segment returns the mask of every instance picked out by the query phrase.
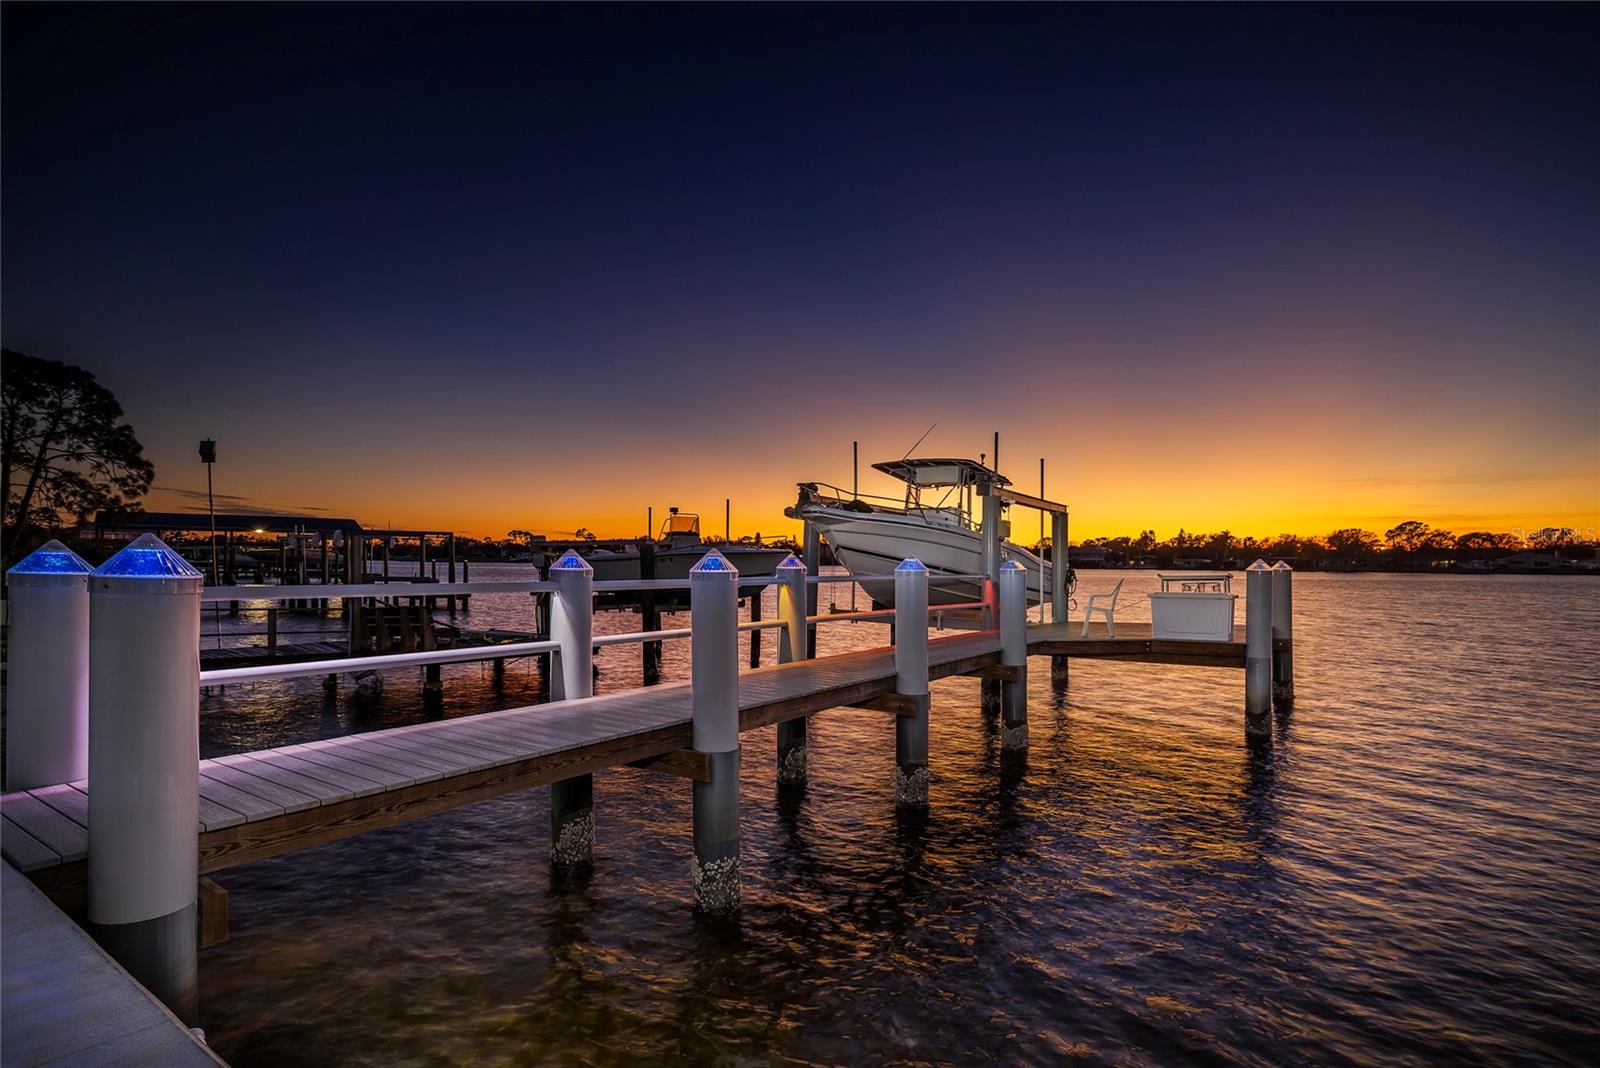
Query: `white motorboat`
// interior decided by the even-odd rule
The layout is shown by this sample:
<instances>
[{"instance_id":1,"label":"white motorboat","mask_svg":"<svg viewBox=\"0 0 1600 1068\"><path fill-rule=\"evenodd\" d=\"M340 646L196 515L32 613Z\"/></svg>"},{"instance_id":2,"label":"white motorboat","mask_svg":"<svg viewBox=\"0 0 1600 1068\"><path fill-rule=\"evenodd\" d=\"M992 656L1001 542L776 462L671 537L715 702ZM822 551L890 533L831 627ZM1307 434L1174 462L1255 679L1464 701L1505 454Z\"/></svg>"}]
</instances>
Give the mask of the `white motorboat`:
<instances>
[{"instance_id":1,"label":"white motorboat","mask_svg":"<svg viewBox=\"0 0 1600 1068\"><path fill-rule=\"evenodd\" d=\"M698 515L671 508L654 548L655 578L686 581L690 570L707 552L709 547L702 543ZM715 545L735 567L742 578L770 577L789 553L789 549L750 543L738 542ZM641 578L639 548L631 544L620 550L596 549L585 556L593 568L595 581L633 581Z\"/></svg>"},{"instance_id":2,"label":"white motorboat","mask_svg":"<svg viewBox=\"0 0 1600 1068\"><path fill-rule=\"evenodd\" d=\"M904 500L849 494L839 488L820 483L801 483L798 503L785 514L814 525L839 562L854 576L887 575L906 557L918 557L932 574L977 574L983 572L983 535L971 512L978 485L1010 486L1010 481L978 462L966 459L907 459L874 464L874 468L906 484ZM1050 586L1050 564L1034 553L1006 539L1010 522L1002 520L1002 559L1019 561L1027 570L1028 601L1035 603ZM936 584L930 585L930 602L947 604L981 599L980 581ZM888 606L894 602L891 583L871 583L865 587L874 601Z\"/></svg>"}]
</instances>

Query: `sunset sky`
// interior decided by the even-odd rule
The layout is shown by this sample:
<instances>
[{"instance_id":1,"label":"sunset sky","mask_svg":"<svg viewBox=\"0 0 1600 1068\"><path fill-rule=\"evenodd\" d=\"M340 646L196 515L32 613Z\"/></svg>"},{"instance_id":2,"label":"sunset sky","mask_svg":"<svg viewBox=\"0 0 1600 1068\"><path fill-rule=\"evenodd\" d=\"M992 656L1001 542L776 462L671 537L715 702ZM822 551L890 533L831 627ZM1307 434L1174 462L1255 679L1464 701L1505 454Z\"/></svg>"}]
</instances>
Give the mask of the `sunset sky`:
<instances>
[{"instance_id":1,"label":"sunset sky","mask_svg":"<svg viewBox=\"0 0 1600 1068\"><path fill-rule=\"evenodd\" d=\"M442 7L6 6L3 30L3 335L7 347L88 367L117 393L158 471L149 509L205 507L197 439L217 438L219 507L328 512L376 526L642 534L646 506L697 509L720 534L723 497L733 498L735 533L785 533L796 481L849 482L852 439L867 463L899 457L934 422L920 455L978 455L1000 431L1002 471L1033 492L1045 456L1048 495L1073 505L1073 538L1183 528L1259 535L1422 520L1454 530L1600 525L1600 21L1594 7Z\"/></svg>"}]
</instances>

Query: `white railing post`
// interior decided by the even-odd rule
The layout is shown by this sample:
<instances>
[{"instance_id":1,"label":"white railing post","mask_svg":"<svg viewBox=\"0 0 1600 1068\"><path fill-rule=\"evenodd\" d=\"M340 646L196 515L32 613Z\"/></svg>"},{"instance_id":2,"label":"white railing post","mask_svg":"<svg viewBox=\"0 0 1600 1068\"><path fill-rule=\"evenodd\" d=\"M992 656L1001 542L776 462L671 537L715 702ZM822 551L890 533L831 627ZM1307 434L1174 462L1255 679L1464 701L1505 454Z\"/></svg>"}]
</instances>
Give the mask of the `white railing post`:
<instances>
[{"instance_id":1,"label":"white railing post","mask_svg":"<svg viewBox=\"0 0 1600 1068\"><path fill-rule=\"evenodd\" d=\"M789 663L808 659L807 592L807 568L791 553L775 570L775 575L782 580L777 589L777 615L784 625L780 633L778 663ZM780 722L777 726L777 780L780 785L796 786L804 784L808 777L808 717L800 717Z\"/></svg>"},{"instance_id":2,"label":"white railing post","mask_svg":"<svg viewBox=\"0 0 1600 1068\"><path fill-rule=\"evenodd\" d=\"M1000 649L1002 665L1012 670L1014 677L1001 682L1002 750L1024 750L1028 744L1027 678L1027 609L1026 568L1018 561L1006 561L1000 568L999 583Z\"/></svg>"},{"instance_id":3,"label":"white railing post","mask_svg":"<svg viewBox=\"0 0 1600 1068\"><path fill-rule=\"evenodd\" d=\"M694 749L708 756L710 781L693 783L693 892L696 909L709 913L728 914L738 910L740 895L740 836L739 781L741 757L739 745L737 608L738 572L717 550L710 551L690 571L692 650L692 736Z\"/></svg>"},{"instance_id":4,"label":"white railing post","mask_svg":"<svg viewBox=\"0 0 1600 1068\"><path fill-rule=\"evenodd\" d=\"M1271 736L1270 716L1272 681L1272 570L1261 560L1256 560L1246 571L1246 659L1245 702L1246 736L1253 740L1268 740Z\"/></svg>"},{"instance_id":5,"label":"white railing post","mask_svg":"<svg viewBox=\"0 0 1600 1068\"><path fill-rule=\"evenodd\" d=\"M14 791L63 784L88 777L89 573L94 569L59 541L51 540L7 571L10 617L7 658L6 789Z\"/></svg>"},{"instance_id":6,"label":"white railing post","mask_svg":"<svg viewBox=\"0 0 1600 1068\"><path fill-rule=\"evenodd\" d=\"M929 634L928 625L929 575L926 567L916 557L905 559L894 571L895 614L894 619L894 652L896 672L896 693L916 699L918 709L914 715L899 714L896 718L895 800L897 805L909 808L927 808L929 792L928 747L930 702L929 687Z\"/></svg>"},{"instance_id":7,"label":"white railing post","mask_svg":"<svg viewBox=\"0 0 1600 1068\"><path fill-rule=\"evenodd\" d=\"M552 698L562 700L587 698L593 695L593 568L573 550L566 551L550 568L550 577L557 587L550 599L550 639L559 643ZM588 866L592 861L594 835L593 774L584 774L553 783L550 796L551 860L558 872L572 872Z\"/></svg>"},{"instance_id":8,"label":"white railing post","mask_svg":"<svg viewBox=\"0 0 1600 1068\"><path fill-rule=\"evenodd\" d=\"M90 577L89 776L87 913L91 932L111 955L187 1024L197 1024L198 754L199 659L201 574L153 535L145 533L107 561Z\"/></svg>"},{"instance_id":9,"label":"white railing post","mask_svg":"<svg viewBox=\"0 0 1600 1068\"><path fill-rule=\"evenodd\" d=\"M1273 568L1272 581L1272 620L1274 677L1273 682L1273 699L1276 706L1287 707L1294 702L1294 688L1292 614L1292 568L1281 559Z\"/></svg>"}]
</instances>

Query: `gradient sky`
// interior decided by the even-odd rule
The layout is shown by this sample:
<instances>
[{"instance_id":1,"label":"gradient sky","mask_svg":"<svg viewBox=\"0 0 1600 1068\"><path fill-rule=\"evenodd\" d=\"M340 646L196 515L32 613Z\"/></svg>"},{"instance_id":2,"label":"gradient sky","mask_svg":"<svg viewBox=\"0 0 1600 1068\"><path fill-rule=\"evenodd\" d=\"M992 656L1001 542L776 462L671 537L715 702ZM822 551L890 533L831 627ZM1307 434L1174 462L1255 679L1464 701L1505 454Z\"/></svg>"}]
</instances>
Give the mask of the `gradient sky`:
<instances>
[{"instance_id":1,"label":"gradient sky","mask_svg":"<svg viewBox=\"0 0 1600 1068\"><path fill-rule=\"evenodd\" d=\"M640 534L647 504L716 514L731 495L736 532L790 532L780 513L802 479L849 484L852 439L867 462L900 456L934 422L922 455L977 455L1000 430L1002 470L1032 491L1044 455L1050 496L1073 504L1073 536L1223 527L1254 535L1422 519L1454 530L1600 524L1600 16L1594 6L881 7L7 6L3 15L3 284L5 345L89 368L117 392L158 471L148 508L190 508L206 484L194 441L218 438L217 492L272 510L321 510L378 525Z\"/></svg>"}]
</instances>

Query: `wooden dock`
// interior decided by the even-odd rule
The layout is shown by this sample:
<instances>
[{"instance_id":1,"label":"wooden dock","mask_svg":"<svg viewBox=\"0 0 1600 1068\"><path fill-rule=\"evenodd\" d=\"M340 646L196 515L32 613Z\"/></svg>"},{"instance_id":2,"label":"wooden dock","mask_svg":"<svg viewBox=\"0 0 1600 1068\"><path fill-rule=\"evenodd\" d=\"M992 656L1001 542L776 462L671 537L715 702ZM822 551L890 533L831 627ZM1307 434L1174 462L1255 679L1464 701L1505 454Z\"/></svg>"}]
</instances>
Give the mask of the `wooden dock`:
<instances>
[{"instance_id":1,"label":"wooden dock","mask_svg":"<svg viewBox=\"0 0 1600 1068\"><path fill-rule=\"evenodd\" d=\"M420 724L201 761L198 841L201 873L211 873L611 767L633 764L692 779L704 778L703 756L691 750L690 685L678 683ZM887 647L747 671L738 677L740 729L746 731L845 706L896 714L894 651ZM82 781L7 794L0 798L0 853L66 909L81 907L86 882L87 783ZM1160 641L1151 639L1149 624L1118 624L1115 638L1100 624L1082 638L1080 624L1029 626L1029 651L1033 654L1242 669L1246 661L1242 627L1230 642ZM980 631L935 638L929 644L929 677L935 679L961 675L1004 676L997 632Z\"/></svg>"},{"instance_id":2,"label":"wooden dock","mask_svg":"<svg viewBox=\"0 0 1600 1068\"><path fill-rule=\"evenodd\" d=\"M0 960L0 1030L3 1034L5 1065L19 1068L58 1065L108 1064L217 1067L223 1063L11 864L0 864L0 938L5 948Z\"/></svg>"}]
</instances>

